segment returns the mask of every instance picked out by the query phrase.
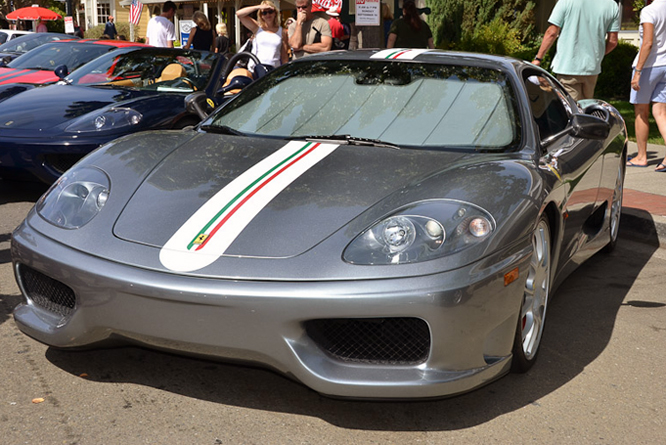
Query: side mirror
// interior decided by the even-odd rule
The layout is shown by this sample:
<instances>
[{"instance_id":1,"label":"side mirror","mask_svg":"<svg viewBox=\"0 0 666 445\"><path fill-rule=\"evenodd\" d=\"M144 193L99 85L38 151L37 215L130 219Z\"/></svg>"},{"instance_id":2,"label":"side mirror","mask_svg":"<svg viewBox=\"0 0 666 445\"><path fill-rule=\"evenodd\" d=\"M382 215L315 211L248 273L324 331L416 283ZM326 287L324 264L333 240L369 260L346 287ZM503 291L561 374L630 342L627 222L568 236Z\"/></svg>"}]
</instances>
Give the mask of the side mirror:
<instances>
[{"instance_id":1,"label":"side mirror","mask_svg":"<svg viewBox=\"0 0 666 445\"><path fill-rule=\"evenodd\" d=\"M0 67L5 67L9 63L13 60L12 59L10 56L4 56L0 61Z\"/></svg>"},{"instance_id":2,"label":"side mirror","mask_svg":"<svg viewBox=\"0 0 666 445\"><path fill-rule=\"evenodd\" d=\"M559 132L548 137L541 142L542 147L547 147L559 138L566 134L579 138L590 139L606 139L609 135L611 126L607 121L595 116L583 114L574 114L570 119L569 124L566 128Z\"/></svg>"},{"instance_id":3,"label":"side mirror","mask_svg":"<svg viewBox=\"0 0 666 445\"><path fill-rule=\"evenodd\" d=\"M570 134L576 137L588 139L606 139L609 134L611 126L608 122L595 116L583 114L576 114L571 117L570 124Z\"/></svg>"},{"instance_id":4,"label":"side mirror","mask_svg":"<svg viewBox=\"0 0 666 445\"><path fill-rule=\"evenodd\" d=\"M208 117L210 111L207 97L205 91L197 91L186 96L184 100L186 109L189 113L198 115L202 121L203 120Z\"/></svg>"},{"instance_id":5,"label":"side mirror","mask_svg":"<svg viewBox=\"0 0 666 445\"><path fill-rule=\"evenodd\" d=\"M68 69L66 65L60 65L55 68L54 73L57 77L58 76L60 80L64 80L67 75L69 74Z\"/></svg>"},{"instance_id":6,"label":"side mirror","mask_svg":"<svg viewBox=\"0 0 666 445\"><path fill-rule=\"evenodd\" d=\"M221 95L233 90L239 90L244 88L253 82L253 79L247 76L238 75L234 77L229 84L218 90L218 94Z\"/></svg>"}]
</instances>

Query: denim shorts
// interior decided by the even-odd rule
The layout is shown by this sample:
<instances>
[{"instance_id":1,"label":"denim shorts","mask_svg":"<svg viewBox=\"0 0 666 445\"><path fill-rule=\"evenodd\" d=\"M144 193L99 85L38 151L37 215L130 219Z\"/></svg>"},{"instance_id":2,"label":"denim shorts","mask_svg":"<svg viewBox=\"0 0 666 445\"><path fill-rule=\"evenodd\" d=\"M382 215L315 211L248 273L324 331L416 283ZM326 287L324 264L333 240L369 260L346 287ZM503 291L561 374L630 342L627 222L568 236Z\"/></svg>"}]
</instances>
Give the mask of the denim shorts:
<instances>
[{"instance_id":1,"label":"denim shorts","mask_svg":"<svg viewBox=\"0 0 666 445\"><path fill-rule=\"evenodd\" d=\"M666 66L655 66L657 67L643 68L639 81L640 90L636 91L632 88L630 92L630 103L635 104L648 104L652 102L666 103Z\"/></svg>"}]
</instances>

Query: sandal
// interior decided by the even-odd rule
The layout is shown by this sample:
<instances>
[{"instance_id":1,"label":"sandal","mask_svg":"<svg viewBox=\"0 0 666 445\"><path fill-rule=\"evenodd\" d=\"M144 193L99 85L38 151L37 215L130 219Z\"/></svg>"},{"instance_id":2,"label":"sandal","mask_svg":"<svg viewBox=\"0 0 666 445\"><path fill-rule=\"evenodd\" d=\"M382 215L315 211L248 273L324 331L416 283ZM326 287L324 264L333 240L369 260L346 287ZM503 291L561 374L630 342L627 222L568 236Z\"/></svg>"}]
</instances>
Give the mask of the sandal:
<instances>
[{"instance_id":1,"label":"sandal","mask_svg":"<svg viewBox=\"0 0 666 445\"><path fill-rule=\"evenodd\" d=\"M634 167L645 168L647 167L647 163L646 165L634 164L631 159L626 162L626 166L630 167Z\"/></svg>"},{"instance_id":2,"label":"sandal","mask_svg":"<svg viewBox=\"0 0 666 445\"><path fill-rule=\"evenodd\" d=\"M666 172L666 165L664 163L660 163L655 170L655 172Z\"/></svg>"}]
</instances>

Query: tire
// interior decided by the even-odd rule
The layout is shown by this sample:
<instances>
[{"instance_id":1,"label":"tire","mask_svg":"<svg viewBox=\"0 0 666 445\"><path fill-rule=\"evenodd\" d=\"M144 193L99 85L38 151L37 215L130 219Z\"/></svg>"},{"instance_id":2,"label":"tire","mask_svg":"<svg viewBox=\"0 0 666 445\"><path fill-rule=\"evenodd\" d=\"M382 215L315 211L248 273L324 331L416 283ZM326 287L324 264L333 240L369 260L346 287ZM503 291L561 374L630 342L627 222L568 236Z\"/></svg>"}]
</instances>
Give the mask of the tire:
<instances>
[{"instance_id":1,"label":"tire","mask_svg":"<svg viewBox=\"0 0 666 445\"><path fill-rule=\"evenodd\" d=\"M625 157L623 156L619 165L617 178L611 203L608 214L609 222L609 242L603 249L603 253L611 253L616 247L618 238L620 223L622 205L623 187L625 175Z\"/></svg>"},{"instance_id":2,"label":"tire","mask_svg":"<svg viewBox=\"0 0 666 445\"><path fill-rule=\"evenodd\" d=\"M533 365L537 357L545 323L550 294L551 262L551 237L549 225L546 216L541 216L532 236L533 250L528 276L526 280L524 293L518 319L516 333L513 348L512 371L522 373L528 371Z\"/></svg>"}]
</instances>

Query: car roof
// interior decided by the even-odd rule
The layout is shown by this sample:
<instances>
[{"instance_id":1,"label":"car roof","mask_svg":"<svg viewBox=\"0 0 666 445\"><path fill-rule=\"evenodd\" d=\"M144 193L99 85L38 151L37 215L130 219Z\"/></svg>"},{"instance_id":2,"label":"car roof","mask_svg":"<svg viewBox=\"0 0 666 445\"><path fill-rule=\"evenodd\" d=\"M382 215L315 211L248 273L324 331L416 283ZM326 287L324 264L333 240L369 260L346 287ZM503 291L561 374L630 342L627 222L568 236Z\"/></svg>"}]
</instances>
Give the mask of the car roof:
<instances>
[{"instance_id":1,"label":"car roof","mask_svg":"<svg viewBox=\"0 0 666 445\"><path fill-rule=\"evenodd\" d=\"M515 72L518 66L528 63L511 57L485 54L433 49L424 50L406 49L361 49L354 51L332 51L310 55L304 58L297 59L295 62L322 60L373 60L382 59L405 63L426 63L450 65L466 65L500 69L507 72Z\"/></svg>"},{"instance_id":2,"label":"car roof","mask_svg":"<svg viewBox=\"0 0 666 445\"><path fill-rule=\"evenodd\" d=\"M0 32L9 35L20 35L31 34L34 32L32 31L17 30L5 29L0 29Z\"/></svg>"},{"instance_id":3,"label":"car roof","mask_svg":"<svg viewBox=\"0 0 666 445\"><path fill-rule=\"evenodd\" d=\"M78 40L79 38L75 36L62 33L39 33L31 32L26 34L25 34L11 40L11 43L18 43L22 41L35 39L46 36L60 37L60 40L67 39L74 40Z\"/></svg>"}]
</instances>

